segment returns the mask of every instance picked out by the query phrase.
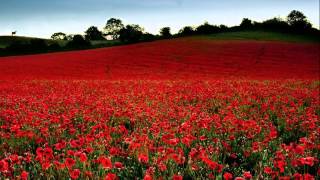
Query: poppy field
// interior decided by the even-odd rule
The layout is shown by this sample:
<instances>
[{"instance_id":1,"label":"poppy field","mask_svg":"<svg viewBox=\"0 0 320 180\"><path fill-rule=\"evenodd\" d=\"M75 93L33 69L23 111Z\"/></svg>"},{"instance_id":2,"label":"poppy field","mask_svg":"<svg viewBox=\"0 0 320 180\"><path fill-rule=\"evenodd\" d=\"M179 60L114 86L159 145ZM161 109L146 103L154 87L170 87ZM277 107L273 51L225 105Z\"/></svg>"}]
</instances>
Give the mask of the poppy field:
<instances>
[{"instance_id":1,"label":"poppy field","mask_svg":"<svg viewBox=\"0 0 320 180\"><path fill-rule=\"evenodd\" d=\"M0 179L177 179L319 179L320 119L319 45L278 42L252 41L210 41L191 38L176 39L102 49L0 58Z\"/></svg>"}]
</instances>

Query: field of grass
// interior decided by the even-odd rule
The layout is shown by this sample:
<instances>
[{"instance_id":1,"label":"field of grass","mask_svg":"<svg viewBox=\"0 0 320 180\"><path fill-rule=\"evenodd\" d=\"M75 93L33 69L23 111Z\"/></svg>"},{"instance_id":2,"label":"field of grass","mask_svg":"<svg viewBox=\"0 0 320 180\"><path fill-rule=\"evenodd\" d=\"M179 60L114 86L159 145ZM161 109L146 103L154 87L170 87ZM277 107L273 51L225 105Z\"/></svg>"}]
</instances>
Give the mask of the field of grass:
<instances>
[{"instance_id":1,"label":"field of grass","mask_svg":"<svg viewBox=\"0 0 320 180\"><path fill-rule=\"evenodd\" d=\"M256 40L277 41L295 42L308 43L320 43L320 38L308 35L290 34L274 32L256 31L243 31L239 32L229 32L214 34L210 35L196 36L196 38L200 38L214 40ZM32 39L37 39L32 37L14 36L0 36L0 48L4 48L13 43L18 41L28 43ZM107 47L122 44L118 41L114 41L101 40L97 41L91 41L91 45L92 44L94 48L97 47ZM66 45L67 41L55 41L58 42L60 46L62 46ZM52 43L54 41L49 39L45 39L48 43Z\"/></svg>"},{"instance_id":2,"label":"field of grass","mask_svg":"<svg viewBox=\"0 0 320 180\"><path fill-rule=\"evenodd\" d=\"M17 42L26 43L26 44L30 42L31 40L36 39L42 39L40 38L31 37L17 36L0 36L0 48L5 48L13 43ZM54 41L50 39L44 39L48 44L52 44L50 43L56 42L61 46L62 46L66 45L67 41L60 40L58 41Z\"/></svg>"},{"instance_id":3,"label":"field of grass","mask_svg":"<svg viewBox=\"0 0 320 180\"><path fill-rule=\"evenodd\" d=\"M304 43L318 43L320 42L320 38L308 35L303 35L282 33L274 32L254 31L243 31L241 32L230 32L214 34L207 36L199 36L202 38L214 40L257 40L278 41L295 42Z\"/></svg>"},{"instance_id":4,"label":"field of grass","mask_svg":"<svg viewBox=\"0 0 320 180\"><path fill-rule=\"evenodd\" d=\"M15 42L29 43L32 39L40 39L38 38L29 37L17 36L0 36L0 48L4 48L10 45ZM99 40L95 41L91 41L91 43L94 48L97 47L105 47L117 45L121 42L118 41L102 40ZM65 46L66 45L68 41L62 40L52 41L54 40L48 39L43 39L49 44L56 42L61 46Z\"/></svg>"},{"instance_id":5,"label":"field of grass","mask_svg":"<svg viewBox=\"0 0 320 180\"><path fill-rule=\"evenodd\" d=\"M12 36L0 36L0 48L4 48L15 42L19 41L22 42L26 42L26 43L30 41L33 38L28 37Z\"/></svg>"}]
</instances>

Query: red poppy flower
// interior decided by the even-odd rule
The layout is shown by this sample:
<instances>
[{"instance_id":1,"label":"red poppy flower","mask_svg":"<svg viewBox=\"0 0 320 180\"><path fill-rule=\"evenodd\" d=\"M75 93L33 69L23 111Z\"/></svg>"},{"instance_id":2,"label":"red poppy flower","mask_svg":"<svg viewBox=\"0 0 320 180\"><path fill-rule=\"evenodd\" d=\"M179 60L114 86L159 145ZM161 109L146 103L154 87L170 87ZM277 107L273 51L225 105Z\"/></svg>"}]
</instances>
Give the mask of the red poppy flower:
<instances>
[{"instance_id":1,"label":"red poppy flower","mask_svg":"<svg viewBox=\"0 0 320 180\"><path fill-rule=\"evenodd\" d=\"M80 175L80 170L79 169L75 169L73 170L69 173L71 178L73 179L77 179Z\"/></svg>"},{"instance_id":2,"label":"red poppy flower","mask_svg":"<svg viewBox=\"0 0 320 180\"><path fill-rule=\"evenodd\" d=\"M230 180L234 177L233 176L231 173L227 172L226 173L225 172L223 176L225 180Z\"/></svg>"},{"instance_id":3,"label":"red poppy flower","mask_svg":"<svg viewBox=\"0 0 320 180\"><path fill-rule=\"evenodd\" d=\"M264 169L264 173L269 174L271 174L273 172L271 168L269 167L265 167Z\"/></svg>"},{"instance_id":4,"label":"red poppy flower","mask_svg":"<svg viewBox=\"0 0 320 180\"><path fill-rule=\"evenodd\" d=\"M173 180L183 180L183 177L180 175L173 175Z\"/></svg>"},{"instance_id":5,"label":"red poppy flower","mask_svg":"<svg viewBox=\"0 0 320 180\"><path fill-rule=\"evenodd\" d=\"M55 161L53 162L54 166L58 169L62 169L65 168L65 164L63 163L58 162L60 161Z\"/></svg>"},{"instance_id":6,"label":"red poppy flower","mask_svg":"<svg viewBox=\"0 0 320 180\"><path fill-rule=\"evenodd\" d=\"M251 173L248 171L247 171L243 173L243 177L246 179L251 179L252 177Z\"/></svg>"},{"instance_id":7,"label":"red poppy flower","mask_svg":"<svg viewBox=\"0 0 320 180\"><path fill-rule=\"evenodd\" d=\"M81 153L79 158L80 158L81 163L82 162L86 162L87 161L87 157L85 153Z\"/></svg>"},{"instance_id":8,"label":"red poppy flower","mask_svg":"<svg viewBox=\"0 0 320 180\"><path fill-rule=\"evenodd\" d=\"M117 178L116 174L110 173L109 172L105 178L105 180L116 180Z\"/></svg>"},{"instance_id":9,"label":"red poppy flower","mask_svg":"<svg viewBox=\"0 0 320 180\"><path fill-rule=\"evenodd\" d=\"M145 175L143 180L152 180L153 179L152 176L151 176L148 174Z\"/></svg>"},{"instance_id":10,"label":"red poppy flower","mask_svg":"<svg viewBox=\"0 0 320 180\"><path fill-rule=\"evenodd\" d=\"M120 162L115 162L114 165L116 168L121 169L123 168L123 164Z\"/></svg>"},{"instance_id":11,"label":"red poppy flower","mask_svg":"<svg viewBox=\"0 0 320 180\"><path fill-rule=\"evenodd\" d=\"M70 158L66 158L65 160L65 164L68 169L70 169L74 166L76 161L74 159Z\"/></svg>"},{"instance_id":12,"label":"red poppy flower","mask_svg":"<svg viewBox=\"0 0 320 180\"><path fill-rule=\"evenodd\" d=\"M143 154L140 154L138 157L139 162L147 164L148 162L148 156Z\"/></svg>"},{"instance_id":13,"label":"red poppy flower","mask_svg":"<svg viewBox=\"0 0 320 180\"><path fill-rule=\"evenodd\" d=\"M111 169L112 167L112 163L110 159L106 157L102 156L98 158L99 163L101 164L104 169Z\"/></svg>"},{"instance_id":14,"label":"red poppy flower","mask_svg":"<svg viewBox=\"0 0 320 180\"><path fill-rule=\"evenodd\" d=\"M21 180L27 180L28 178L29 173L25 171L22 171L22 173L20 175Z\"/></svg>"},{"instance_id":15,"label":"red poppy flower","mask_svg":"<svg viewBox=\"0 0 320 180\"><path fill-rule=\"evenodd\" d=\"M9 165L7 161L5 160L1 160L0 163L0 172L3 172L8 171L9 167Z\"/></svg>"},{"instance_id":16,"label":"red poppy flower","mask_svg":"<svg viewBox=\"0 0 320 180\"><path fill-rule=\"evenodd\" d=\"M42 169L45 170L49 169L50 168L52 164L49 162L46 162L42 163Z\"/></svg>"}]
</instances>

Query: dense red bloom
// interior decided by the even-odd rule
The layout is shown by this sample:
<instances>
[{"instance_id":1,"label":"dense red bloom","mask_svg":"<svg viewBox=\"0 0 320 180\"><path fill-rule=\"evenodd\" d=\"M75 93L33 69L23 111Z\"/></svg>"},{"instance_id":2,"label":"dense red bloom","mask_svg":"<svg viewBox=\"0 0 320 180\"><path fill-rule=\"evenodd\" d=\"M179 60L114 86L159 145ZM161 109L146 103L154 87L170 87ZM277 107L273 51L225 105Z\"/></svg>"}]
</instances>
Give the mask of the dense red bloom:
<instances>
[{"instance_id":1,"label":"dense red bloom","mask_svg":"<svg viewBox=\"0 0 320 180\"><path fill-rule=\"evenodd\" d=\"M271 168L269 167L265 167L264 169L264 173L269 174L271 174L273 172Z\"/></svg>"},{"instance_id":2,"label":"dense red bloom","mask_svg":"<svg viewBox=\"0 0 320 180\"><path fill-rule=\"evenodd\" d=\"M193 77L201 78L212 77L210 78L221 77L229 78L238 77L244 77L249 79L256 78L274 79L275 78L318 78L319 66L318 61L319 57L318 50L318 44L273 42L251 41L213 41L201 39L175 39L177 40L159 41L147 44L106 48L84 51L78 51L16 57L4 57L0 58L0 79L111 79L128 78L133 79L158 78L181 78L188 77L191 73ZM259 64L255 64L257 53L263 49L263 55L259 60ZM280 56L281 53L285 54L290 52L290 56ZM179 56L180 60L178 62L175 56ZM239 67L244 67L239 72ZM90 66L90 73L87 72ZM148 47L148 51L144 50ZM209 52L207 48L211 48ZM280 61L273 61L277 59Z\"/></svg>"},{"instance_id":3,"label":"dense red bloom","mask_svg":"<svg viewBox=\"0 0 320 180\"><path fill-rule=\"evenodd\" d=\"M151 176L148 174L145 175L143 180L152 180L153 179L152 176Z\"/></svg>"},{"instance_id":4,"label":"dense red bloom","mask_svg":"<svg viewBox=\"0 0 320 180\"><path fill-rule=\"evenodd\" d=\"M278 178L313 179L315 175L315 168L320 165L315 153L319 148L319 86L318 80L319 64L318 45L271 42L222 41L217 42L188 39L133 45L128 49L116 48L29 56L0 58L0 138L4 143L0 144L0 176L6 179L18 178L25 169L29 171L30 178L39 179L64 174L68 171L71 178L108 179L127 178L137 171L146 179L163 179L167 176L175 174L172 178L183 179L179 174L191 171L190 178L212 178L237 179ZM240 169L247 169L247 160L263 157L263 161L252 161L250 172L241 172ZM223 173L235 168L235 174ZM265 172L259 177L261 170ZM134 164L140 163L139 168ZM304 167L309 170L303 172ZM232 177L236 175L243 177Z\"/></svg>"},{"instance_id":5,"label":"dense red bloom","mask_svg":"<svg viewBox=\"0 0 320 180\"><path fill-rule=\"evenodd\" d=\"M49 169L50 168L52 164L49 162L46 162L42 163L42 169L45 170Z\"/></svg>"},{"instance_id":6,"label":"dense red bloom","mask_svg":"<svg viewBox=\"0 0 320 180\"><path fill-rule=\"evenodd\" d=\"M300 164L311 166L315 165L314 164L315 158L313 157L308 157L304 158L300 158L299 161L302 163Z\"/></svg>"},{"instance_id":7,"label":"dense red bloom","mask_svg":"<svg viewBox=\"0 0 320 180\"><path fill-rule=\"evenodd\" d=\"M251 173L248 171L247 171L243 173L243 177L246 179L251 179L252 177Z\"/></svg>"},{"instance_id":8,"label":"dense red bloom","mask_svg":"<svg viewBox=\"0 0 320 180\"><path fill-rule=\"evenodd\" d=\"M58 161L55 161L53 162L55 166L57 169L61 169L65 168L66 164L65 166L65 163L62 163Z\"/></svg>"},{"instance_id":9,"label":"dense red bloom","mask_svg":"<svg viewBox=\"0 0 320 180\"><path fill-rule=\"evenodd\" d=\"M1 160L0 163L0 172L3 172L8 171L9 165L7 161L5 160Z\"/></svg>"},{"instance_id":10,"label":"dense red bloom","mask_svg":"<svg viewBox=\"0 0 320 180\"><path fill-rule=\"evenodd\" d=\"M300 154L300 155L304 154L305 150L305 147L300 145L297 145L294 150L294 151L296 154Z\"/></svg>"},{"instance_id":11,"label":"dense red bloom","mask_svg":"<svg viewBox=\"0 0 320 180\"><path fill-rule=\"evenodd\" d=\"M306 180L314 180L315 178L315 177L307 173L308 174L304 174L303 179Z\"/></svg>"},{"instance_id":12,"label":"dense red bloom","mask_svg":"<svg viewBox=\"0 0 320 180\"><path fill-rule=\"evenodd\" d=\"M166 171L167 169L166 165L162 163L160 163L159 162L158 167L160 170L161 171Z\"/></svg>"},{"instance_id":13,"label":"dense red bloom","mask_svg":"<svg viewBox=\"0 0 320 180\"><path fill-rule=\"evenodd\" d=\"M70 171L70 177L73 179L78 179L78 178L80 175L80 170L78 169L74 169Z\"/></svg>"},{"instance_id":14,"label":"dense red bloom","mask_svg":"<svg viewBox=\"0 0 320 180\"><path fill-rule=\"evenodd\" d=\"M179 139L177 138L172 138L174 139L170 139L168 142L170 145L175 146L179 143Z\"/></svg>"},{"instance_id":15,"label":"dense red bloom","mask_svg":"<svg viewBox=\"0 0 320 180\"><path fill-rule=\"evenodd\" d=\"M66 158L65 160L65 164L68 169L70 169L75 165L76 161L74 159L70 158Z\"/></svg>"},{"instance_id":16,"label":"dense red bloom","mask_svg":"<svg viewBox=\"0 0 320 180\"><path fill-rule=\"evenodd\" d=\"M139 162L147 164L148 162L148 156L143 154L140 154L138 157Z\"/></svg>"},{"instance_id":17,"label":"dense red bloom","mask_svg":"<svg viewBox=\"0 0 320 180\"><path fill-rule=\"evenodd\" d=\"M180 175L173 175L173 178L171 179L176 180L183 180L183 177Z\"/></svg>"},{"instance_id":18,"label":"dense red bloom","mask_svg":"<svg viewBox=\"0 0 320 180\"><path fill-rule=\"evenodd\" d=\"M22 171L22 173L20 175L21 180L27 180L28 178L29 173L25 171Z\"/></svg>"},{"instance_id":19,"label":"dense red bloom","mask_svg":"<svg viewBox=\"0 0 320 180\"><path fill-rule=\"evenodd\" d=\"M301 174L297 173L296 173L293 175L294 179L295 180L303 180L303 176Z\"/></svg>"},{"instance_id":20,"label":"dense red bloom","mask_svg":"<svg viewBox=\"0 0 320 180\"><path fill-rule=\"evenodd\" d=\"M108 173L105 178L105 180L114 180L118 179L116 175L117 174L109 173Z\"/></svg>"},{"instance_id":21,"label":"dense red bloom","mask_svg":"<svg viewBox=\"0 0 320 180\"><path fill-rule=\"evenodd\" d=\"M231 173L227 172L223 174L223 178L226 180L230 180L234 177L233 176Z\"/></svg>"},{"instance_id":22,"label":"dense red bloom","mask_svg":"<svg viewBox=\"0 0 320 180\"><path fill-rule=\"evenodd\" d=\"M86 162L88 158L87 157L85 153L81 153L79 158L80 158L81 163L82 162Z\"/></svg>"},{"instance_id":23,"label":"dense red bloom","mask_svg":"<svg viewBox=\"0 0 320 180\"><path fill-rule=\"evenodd\" d=\"M288 180L292 179L288 176L283 176L279 177L279 180Z\"/></svg>"},{"instance_id":24,"label":"dense red bloom","mask_svg":"<svg viewBox=\"0 0 320 180\"><path fill-rule=\"evenodd\" d=\"M284 161L280 160L281 161L275 161L274 164L278 169L279 167L279 169L281 173L284 172L285 167L286 163Z\"/></svg>"},{"instance_id":25,"label":"dense red bloom","mask_svg":"<svg viewBox=\"0 0 320 180\"><path fill-rule=\"evenodd\" d=\"M103 168L107 169L111 169L112 167L112 163L110 159L106 157L102 156L103 157L99 157L98 160L100 164L101 164Z\"/></svg>"},{"instance_id":26,"label":"dense red bloom","mask_svg":"<svg viewBox=\"0 0 320 180\"><path fill-rule=\"evenodd\" d=\"M120 169L123 168L123 164L120 162L115 162L114 165L115 167Z\"/></svg>"}]
</instances>

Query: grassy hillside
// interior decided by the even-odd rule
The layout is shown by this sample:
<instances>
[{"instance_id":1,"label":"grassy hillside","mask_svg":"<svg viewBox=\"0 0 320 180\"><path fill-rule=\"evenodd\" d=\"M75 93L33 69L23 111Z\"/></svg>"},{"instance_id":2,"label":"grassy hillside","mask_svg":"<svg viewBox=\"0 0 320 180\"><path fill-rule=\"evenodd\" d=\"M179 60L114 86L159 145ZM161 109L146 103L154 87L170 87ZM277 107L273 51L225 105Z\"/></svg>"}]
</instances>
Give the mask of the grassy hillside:
<instances>
[{"instance_id":1,"label":"grassy hillside","mask_svg":"<svg viewBox=\"0 0 320 180\"><path fill-rule=\"evenodd\" d=\"M240 32L231 32L221 33L203 36L200 36L200 38L203 38L215 40L258 40L277 41L293 42L310 43L320 43L320 38L318 37L305 35L291 34L282 33L274 32L254 31L244 31Z\"/></svg>"},{"instance_id":2,"label":"grassy hillside","mask_svg":"<svg viewBox=\"0 0 320 180\"><path fill-rule=\"evenodd\" d=\"M39 38L28 37L18 36L0 36L0 48L4 48L8 46L14 42L20 42L27 43L31 41L33 39L41 39ZM103 40L100 40L96 41L91 41L92 46L95 47L103 47L117 45L119 44L119 41L111 41ZM60 40L56 41L55 40L56 43L57 41L60 46L64 46L66 45L68 41ZM55 42L54 41L49 39L43 39L49 44Z\"/></svg>"},{"instance_id":3,"label":"grassy hillside","mask_svg":"<svg viewBox=\"0 0 320 180\"><path fill-rule=\"evenodd\" d=\"M0 48L4 48L13 43L14 42L19 41L24 42L28 42L33 38L28 37L12 36L0 36Z\"/></svg>"},{"instance_id":4,"label":"grassy hillside","mask_svg":"<svg viewBox=\"0 0 320 180\"><path fill-rule=\"evenodd\" d=\"M220 33L209 35L201 35L189 37L186 38L196 39L215 40L247 40L268 41L282 41L286 42L309 43L320 43L320 38L318 37L307 35L289 34L273 32L255 31L243 31L239 32L232 32ZM39 51L34 51L14 52L0 51L0 56L21 55L27 54L50 53L48 52L64 51L75 50L72 48L66 47L67 41L62 40L58 41L54 41L49 39L44 39L49 45L56 42L62 47L58 49L51 49ZM21 43L26 44L33 39L37 39L37 38L17 36L0 36L0 50L6 47L15 42L23 42ZM104 40L100 41L91 41L91 46L84 49L92 49L106 47L121 45L127 44L119 41L118 41L110 41Z\"/></svg>"},{"instance_id":5,"label":"grassy hillside","mask_svg":"<svg viewBox=\"0 0 320 180\"><path fill-rule=\"evenodd\" d=\"M4 48L15 42L29 43L32 39L42 39L40 38L31 37L17 36L0 36L0 48ZM54 42L54 41L49 39L43 39L49 44ZM66 43L66 41L56 41L57 42L61 45L65 45Z\"/></svg>"},{"instance_id":6,"label":"grassy hillside","mask_svg":"<svg viewBox=\"0 0 320 180\"><path fill-rule=\"evenodd\" d=\"M230 32L214 34L210 35L198 36L195 38L202 38L216 40L265 40L276 41L297 42L310 42L314 43L316 42L320 43L320 38L318 37L302 35L298 35L281 33L274 32L252 31L244 31L240 32ZM28 43L31 39L35 39L37 38L18 36L0 36L0 48L4 48L16 41L24 42ZM91 41L92 45L96 47L101 47L108 46L119 45L119 42L115 41ZM63 46L68 42L64 41L58 41L58 43L62 46ZM53 42L53 41L49 39L44 39L49 43Z\"/></svg>"}]
</instances>

